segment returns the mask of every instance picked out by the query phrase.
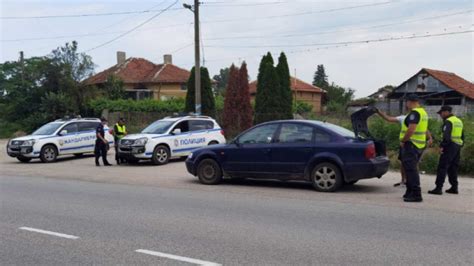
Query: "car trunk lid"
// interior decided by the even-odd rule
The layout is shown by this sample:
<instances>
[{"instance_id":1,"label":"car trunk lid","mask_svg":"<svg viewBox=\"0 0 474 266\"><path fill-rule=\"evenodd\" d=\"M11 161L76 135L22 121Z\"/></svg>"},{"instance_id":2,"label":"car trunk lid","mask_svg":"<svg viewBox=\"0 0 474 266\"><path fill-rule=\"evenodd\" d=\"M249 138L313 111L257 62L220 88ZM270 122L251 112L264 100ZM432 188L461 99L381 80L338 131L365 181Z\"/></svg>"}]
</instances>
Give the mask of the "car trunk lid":
<instances>
[{"instance_id":1,"label":"car trunk lid","mask_svg":"<svg viewBox=\"0 0 474 266\"><path fill-rule=\"evenodd\" d=\"M379 140L373 137L369 130L367 119L377 112L377 109L373 107L365 107L353 113L351 116L352 127L356 137L360 140L366 140L374 142L376 152L376 156L386 156L386 146L384 140Z\"/></svg>"}]
</instances>

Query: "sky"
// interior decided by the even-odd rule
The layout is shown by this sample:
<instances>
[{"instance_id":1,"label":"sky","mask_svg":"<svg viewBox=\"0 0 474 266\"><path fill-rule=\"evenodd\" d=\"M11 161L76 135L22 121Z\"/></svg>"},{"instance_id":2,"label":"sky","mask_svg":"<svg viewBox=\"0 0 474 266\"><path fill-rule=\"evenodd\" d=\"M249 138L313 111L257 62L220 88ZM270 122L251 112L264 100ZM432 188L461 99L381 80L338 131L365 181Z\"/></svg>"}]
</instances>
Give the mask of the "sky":
<instances>
[{"instance_id":1,"label":"sky","mask_svg":"<svg viewBox=\"0 0 474 266\"><path fill-rule=\"evenodd\" d=\"M364 97L386 85L399 85L424 67L453 72L472 82L474 78L473 63L473 49L474 1L469 0L280 0L201 0L200 12L203 62L213 76L222 68L247 61L250 78L255 80L262 55L271 52L276 62L280 52L285 52L288 58L291 75L310 83L318 64L325 66L329 81L355 90L356 97ZM116 51L125 51L127 57L141 57L156 63L163 63L163 54L173 54L173 64L189 70L194 64L194 36L193 13L182 7L183 3L192 4L192 0L120 1L106 0L28 0L0 0L1 17L0 62L19 59L19 51L24 51L25 57L46 55L56 48L74 40L78 42L80 51L89 54L96 65L95 71L99 72L116 64Z\"/></svg>"}]
</instances>

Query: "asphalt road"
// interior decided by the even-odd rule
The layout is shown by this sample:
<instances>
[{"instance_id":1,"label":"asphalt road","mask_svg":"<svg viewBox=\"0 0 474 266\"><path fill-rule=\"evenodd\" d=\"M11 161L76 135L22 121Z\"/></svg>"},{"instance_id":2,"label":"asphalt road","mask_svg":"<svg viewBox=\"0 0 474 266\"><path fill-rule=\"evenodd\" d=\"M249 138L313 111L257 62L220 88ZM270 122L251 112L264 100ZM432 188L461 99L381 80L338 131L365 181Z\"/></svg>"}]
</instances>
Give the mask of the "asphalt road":
<instances>
[{"instance_id":1,"label":"asphalt road","mask_svg":"<svg viewBox=\"0 0 474 266\"><path fill-rule=\"evenodd\" d=\"M325 194L302 189L270 187L275 193L257 193L266 189L261 187L253 190L247 185L235 185L237 190L248 189L253 193L232 193L227 186L202 186L194 182L189 182L183 187L174 187L166 185L122 184L43 177L39 175L17 176L0 172L0 265L115 264L131 265L142 264L181 265L203 264L244 265L338 265L415 264L438 265L473 265L473 213L429 208L371 204L367 201L341 201L324 198ZM293 194L306 195L293 197L281 196L278 191ZM472 195L468 204L472 208ZM189 187L207 188L194 190ZM343 192L330 195L345 195Z\"/></svg>"}]
</instances>

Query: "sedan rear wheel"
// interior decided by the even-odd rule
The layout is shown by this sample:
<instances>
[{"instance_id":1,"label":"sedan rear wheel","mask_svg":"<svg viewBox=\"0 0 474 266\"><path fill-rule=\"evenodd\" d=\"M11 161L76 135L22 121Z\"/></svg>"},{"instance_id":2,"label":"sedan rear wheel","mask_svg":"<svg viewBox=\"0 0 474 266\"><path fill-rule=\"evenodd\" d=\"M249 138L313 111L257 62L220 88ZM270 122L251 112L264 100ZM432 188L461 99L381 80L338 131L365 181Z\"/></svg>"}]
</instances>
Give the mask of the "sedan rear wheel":
<instances>
[{"instance_id":1,"label":"sedan rear wheel","mask_svg":"<svg viewBox=\"0 0 474 266\"><path fill-rule=\"evenodd\" d=\"M343 183L343 179L340 171L338 167L331 163L321 163L316 165L313 170L311 176L311 180L314 187L317 191L326 192L331 192L335 191L341 187Z\"/></svg>"},{"instance_id":2,"label":"sedan rear wheel","mask_svg":"<svg viewBox=\"0 0 474 266\"><path fill-rule=\"evenodd\" d=\"M211 159L203 159L198 165L197 169L197 173L199 180L202 184L211 185L219 184L222 180L222 171L219 165L215 160Z\"/></svg>"}]
</instances>

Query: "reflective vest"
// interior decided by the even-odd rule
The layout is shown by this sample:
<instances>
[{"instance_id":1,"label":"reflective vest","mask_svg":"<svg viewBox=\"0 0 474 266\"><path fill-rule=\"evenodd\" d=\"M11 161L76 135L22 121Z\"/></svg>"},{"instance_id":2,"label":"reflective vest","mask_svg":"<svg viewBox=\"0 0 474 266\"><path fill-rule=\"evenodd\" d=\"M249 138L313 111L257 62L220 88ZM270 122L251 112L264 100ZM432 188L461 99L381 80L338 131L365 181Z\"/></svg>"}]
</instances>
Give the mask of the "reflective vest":
<instances>
[{"instance_id":1,"label":"reflective vest","mask_svg":"<svg viewBox=\"0 0 474 266\"><path fill-rule=\"evenodd\" d=\"M117 123L115 126L117 130L116 129L115 136L119 139L124 137L126 132L126 127L125 125L121 126Z\"/></svg>"},{"instance_id":2,"label":"reflective vest","mask_svg":"<svg viewBox=\"0 0 474 266\"><path fill-rule=\"evenodd\" d=\"M453 115L446 119L452 123L451 140L455 143L462 146L463 144L462 136L463 128L463 123L460 119Z\"/></svg>"},{"instance_id":3,"label":"reflective vest","mask_svg":"<svg viewBox=\"0 0 474 266\"><path fill-rule=\"evenodd\" d=\"M420 116L420 120L414 132L409 141L413 143L418 149L422 149L426 147L426 135L428 128L428 115L424 109L420 107L418 108L413 108L415 109L411 110L417 112ZM402 126L399 139L402 141L408 129L404 121L402 124ZM408 117L408 115L406 119L410 118Z\"/></svg>"}]
</instances>

